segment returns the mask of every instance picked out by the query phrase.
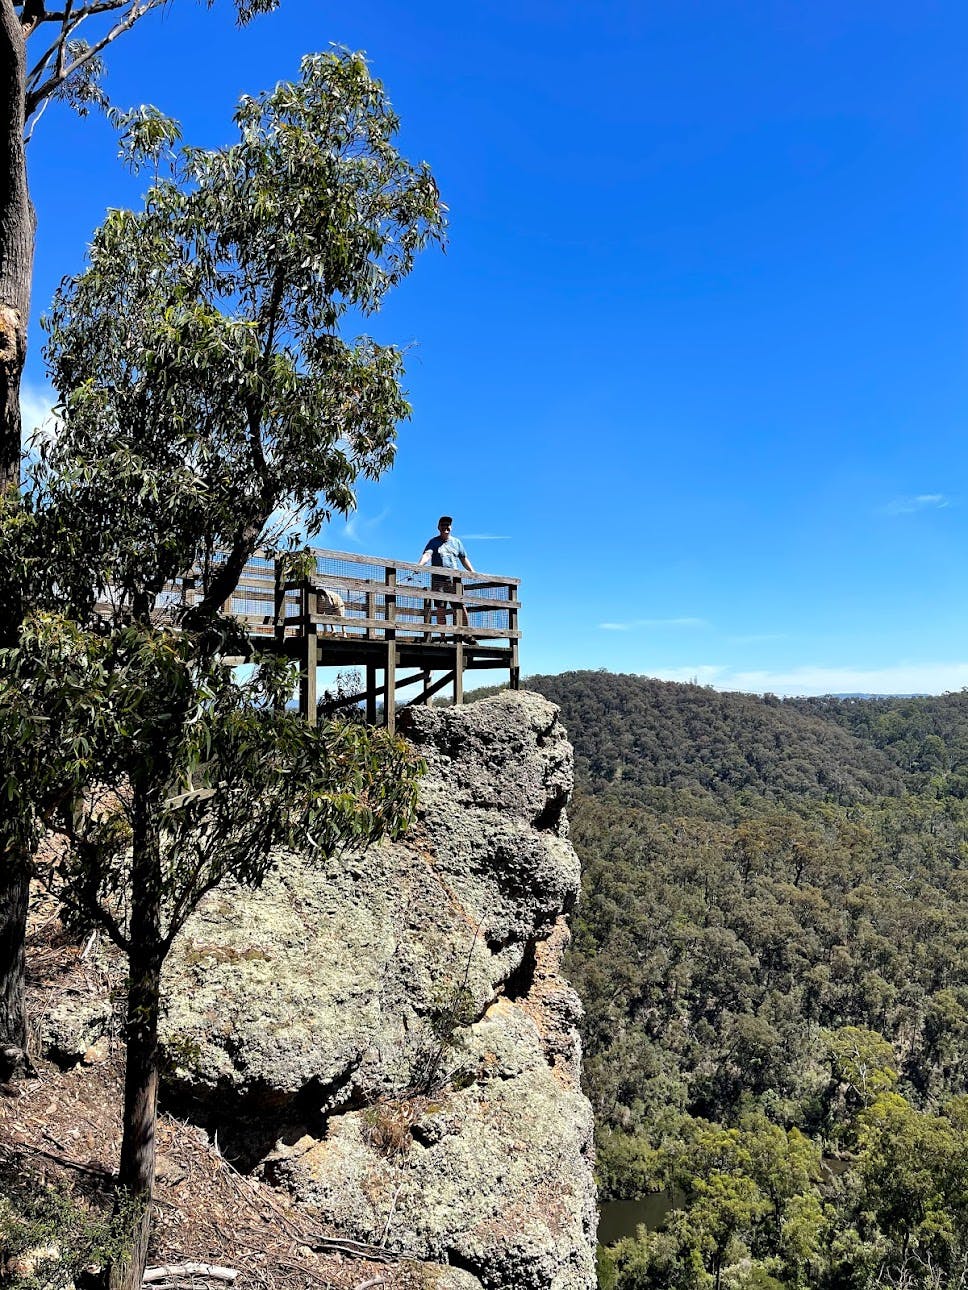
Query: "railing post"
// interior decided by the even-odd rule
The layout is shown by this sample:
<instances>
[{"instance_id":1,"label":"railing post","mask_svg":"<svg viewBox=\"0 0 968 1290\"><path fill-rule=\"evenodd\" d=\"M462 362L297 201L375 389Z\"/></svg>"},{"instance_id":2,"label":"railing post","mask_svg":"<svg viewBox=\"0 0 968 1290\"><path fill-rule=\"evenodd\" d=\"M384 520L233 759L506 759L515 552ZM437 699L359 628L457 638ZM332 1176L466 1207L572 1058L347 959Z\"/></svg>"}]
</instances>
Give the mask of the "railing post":
<instances>
[{"instance_id":1,"label":"railing post","mask_svg":"<svg viewBox=\"0 0 968 1290\"><path fill-rule=\"evenodd\" d=\"M300 615L301 627L303 634L303 653L300 672L300 711L310 726L315 726L317 722L317 670L318 658L317 625L312 619L317 599L311 581L307 578L300 587L301 610Z\"/></svg>"},{"instance_id":2,"label":"railing post","mask_svg":"<svg viewBox=\"0 0 968 1290\"><path fill-rule=\"evenodd\" d=\"M385 617L386 623L385 638L389 640L395 639L396 605L396 568L392 566L385 566Z\"/></svg>"},{"instance_id":3,"label":"railing post","mask_svg":"<svg viewBox=\"0 0 968 1290\"><path fill-rule=\"evenodd\" d=\"M509 686L510 690L518 690L520 686L520 674L518 640L516 635L512 635L510 640L511 650ZM509 606L508 613L508 631L513 633L518 631L518 611L514 606ZM517 587L512 585L508 588L509 600L517 599Z\"/></svg>"},{"instance_id":4,"label":"railing post","mask_svg":"<svg viewBox=\"0 0 968 1290\"><path fill-rule=\"evenodd\" d=\"M273 624L276 643L281 644L285 637L285 613L286 589L283 577L284 563L277 557L274 561L274 617Z\"/></svg>"},{"instance_id":5,"label":"railing post","mask_svg":"<svg viewBox=\"0 0 968 1290\"><path fill-rule=\"evenodd\" d=\"M384 715L386 727L391 734L395 729L395 692L397 647L396 642L396 619L397 599L396 595L397 573L395 566L385 566L385 606L386 626L385 630L386 648L384 703Z\"/></svg>"}]
</instances>

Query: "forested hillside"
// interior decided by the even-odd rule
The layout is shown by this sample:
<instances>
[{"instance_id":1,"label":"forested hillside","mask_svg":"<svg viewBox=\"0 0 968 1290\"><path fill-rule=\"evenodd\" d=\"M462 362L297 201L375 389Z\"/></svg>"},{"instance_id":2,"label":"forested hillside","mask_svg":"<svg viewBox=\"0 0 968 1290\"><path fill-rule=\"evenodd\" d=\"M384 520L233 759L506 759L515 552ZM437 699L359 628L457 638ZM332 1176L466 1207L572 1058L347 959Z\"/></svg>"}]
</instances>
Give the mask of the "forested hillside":
<instances>
[{"instance_id":1,"label":"forested hillside","mask_svg":"<svg viewBox=\"0 0 968 1290\"><path fill-rule=\"evenodd\" d=\"M905 782L894 757L825 717L827 711L791 707L775 698L717 692L707 688L602 672L579 672L529 678L528 684L559 704L576 746L576 771L583 788L598 795L606 791L631 806L647 806L663 814L674 810L726 819L758 799L779 803L806 798L851 803L904 792Z\"/></svg>"},{"instance_id":2,"label":"forested hillside","mask_svg":"<svg viewBox=\"0 0 968 1290\"><path fill-rule=\"evenodd\" d=\"M834 1290L879 1286L951 1288L968 1284L968 814L962 767L968 765L968 699L963 695L907 700L763 700L628 676L575 673L527 681L560 705L577 753L578 789L572 811L574 840L584 865L584 898L575 920L570 972L585 1001L586 1081L598 1117L600 1176L604 1197L629 1197L672 1187L679 1203L661 1231L623 1242L605 1256L601 1284L627 1290L731 1286L735 1290L814 1286Z\"/></svg>"},{"instance_id":3,"label":"forested hillside","mask_svg":"<svg viewBox=\"0 0 968 1290\"><path fill-rule=\"evenodd\" d=\"M968 691L946 695L869 699L827 697L785 700L783 706L810 715L819 715L881 751L907 773L913 785L922 786L934 777L941 776L945 794L968 796Z\"/></svg>"}]
</instances>

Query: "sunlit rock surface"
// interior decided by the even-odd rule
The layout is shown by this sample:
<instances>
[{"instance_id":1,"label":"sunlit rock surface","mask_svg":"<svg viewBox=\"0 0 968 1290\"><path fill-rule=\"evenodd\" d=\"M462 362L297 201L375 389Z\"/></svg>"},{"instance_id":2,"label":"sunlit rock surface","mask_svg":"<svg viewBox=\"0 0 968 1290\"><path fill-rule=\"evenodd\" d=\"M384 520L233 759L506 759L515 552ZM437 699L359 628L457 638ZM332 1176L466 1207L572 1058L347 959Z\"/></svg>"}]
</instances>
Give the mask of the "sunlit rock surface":
<instances>
[{"instance_id":1,"label":"sunlit rock surface","mask_svg":"<svg viewBox=\"0 0 968 1290\"><path fill-rule=\"evenodd\" d=\"M554 707L538 695L505 693L462 708L410 710L405 730L427 762L418 823L406 840L318 866L287 854L260 892L213 892L185 929L168 964L166 1040L176 1063L175 1095L220 1132L244 1164L291 1191L327 1231L453 1267L454 1285L530 1290L588 1290L595 1285L591 1110L579 1089L578 1000L557 973L568 936L564 920L578 893L579 873L564 814L572 777L571 749Z\"/></svg>"}]
</instances>

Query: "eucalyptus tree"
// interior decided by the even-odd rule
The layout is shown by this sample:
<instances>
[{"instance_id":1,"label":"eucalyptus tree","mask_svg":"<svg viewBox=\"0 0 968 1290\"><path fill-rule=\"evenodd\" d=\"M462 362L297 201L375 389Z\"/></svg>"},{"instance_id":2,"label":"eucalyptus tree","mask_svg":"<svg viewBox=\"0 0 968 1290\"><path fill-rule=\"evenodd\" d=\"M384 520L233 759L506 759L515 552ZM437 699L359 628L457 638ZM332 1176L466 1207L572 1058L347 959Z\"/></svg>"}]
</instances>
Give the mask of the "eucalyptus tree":
<instances>
[{"instance_id":1,"label":"eucalyptus tree","mask_svg":"<svg viewBox=\"0 0 968 1290\"><path fill-rule=\"evenodd\" d=\"M238 626L222 609L254 552L286 556L295 516L300 539L354 506L356 480L379 477L393 460L397 423L408 414L400 350L342 332L378 309L387 293L409 273L420 249L443 236L444 211L429 169L403 159L394 142L400 124L361 55L340 52L305 57L299 79L239 104L237 143L214 151L182 148L147 194L143 211L112 211L93 239L87 270L61 285L48 320L48 363L59 398L59 432L39 448L29 508L45 558L34 571L42 601L58 611L28 623L24 689L37 694L40 711L57 683L59 651L78 660L98 699L79 708L77 741L95 749L96 783L60 822L72 845L63 873L66 896L99 922L129 957L127 1053L120 1187L128 1199L151 1200L161 968L173 938L201 895L227 876L258 884L272 864L273 848L286 841L326 853L401 829L412 811L416 765L405 746L384 733L334 727L311 731L281 709L292 679L279 659L255 657L251 679L241 684L222 660L247 646ZM149 1230L144 1210L125 1276L138 1285Z\"/></svg>"},{"instance_id":2,"label":"eucalyptus tree","mask_svg":"<svg viewBox=\"0 0 968 1290\"><path fill-rule=\"evenodd\" d=\"M25 145L50 101L60 99L84 114L93 106L107 107L107 99L101 83L104 51L150 13L164 8L171 0L84 0L49 6L45 0L0 0L0 198L0 485L17 485L20 468L20 423L19 390L25 357L31 294L33 248L36 220L29 189ZM279 0L235 0L235 13L240 24L276 8Z\"/></svg>"},{"instance_id":3,"label":"eucalyptus tree","mask_svg":"<svg viewBox=\"0 0 968 1290\"><path fill-rule=\"evenodd\" d=\"M112 112L101 83L104 51L150 13L162 10L171 0L70 0L50 8L45 0L0 0L0 492L8 494L0 520L15 531L0 535L0 650L16 646L24 609L34 592L21 559L8 555L22 550L22 515L15 514L20 506L21 438L20 388L26 357L31 298L36 219L29 186L25 146L47 106L59 98L83 115L95 106ZM34 810L21 808L31 783L43 797L41 781L29 778L31 761L15 741L16 756L5 756L0 768L8 793L0 797L0 1078L12 1073L24 1064L27 1028L24 1001L23 939L33 856L28 843L35 830ZM279 0L234 0L238 23L275 8ZM9 728L18 730L18 703L14 694ZM116 124L124 128L126 115L113 113ZM1 685L0 698L10 694L9 686Z\"/></svg>"}]
</instances>

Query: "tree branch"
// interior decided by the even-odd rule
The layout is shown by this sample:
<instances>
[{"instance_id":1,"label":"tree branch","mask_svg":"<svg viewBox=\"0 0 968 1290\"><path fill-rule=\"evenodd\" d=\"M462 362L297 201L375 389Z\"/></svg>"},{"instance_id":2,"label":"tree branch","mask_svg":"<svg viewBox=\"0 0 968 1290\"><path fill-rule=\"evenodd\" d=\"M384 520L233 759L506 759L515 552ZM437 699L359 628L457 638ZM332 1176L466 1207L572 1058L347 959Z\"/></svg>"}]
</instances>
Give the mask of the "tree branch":
<instances>
[{"instance_id":1,"label":"tree branch","mask_svg":"<svg viewBox=\"0 0 968 1290\"><path fill-rule=\"evenodd\" d=\"M134 0L124 18L113 26L108 33L63 69L59 75L57 71L25 96L25 119L29 118L41 103L72 75L95 57L119 36L134 26L144 15L160 5L164 0ZM88 13L81 11L71 26L63 29L60 43L64 43ZM109 9L122 7L107 5Z\"/></svg>"},{"instance_id":2,"label":"tree branch","mask_svg":"<svg viewBox=\"0 0 968 1290\"><path fill-rule=\"evenodd\" d=\"M99 2L84 7L76 11L74 15L75 23L82 21L86 17L123 8L130 0L99 0ZM41 23L52 22L58 22L63 23L69 19L74 5L69 4L62 10L44 10Z\"/></svg>"}]
</instances>

